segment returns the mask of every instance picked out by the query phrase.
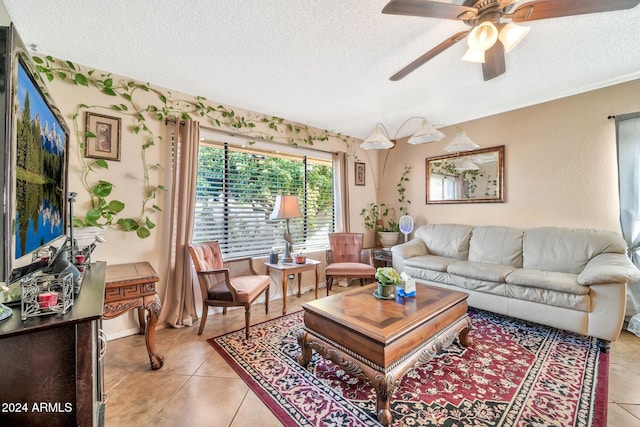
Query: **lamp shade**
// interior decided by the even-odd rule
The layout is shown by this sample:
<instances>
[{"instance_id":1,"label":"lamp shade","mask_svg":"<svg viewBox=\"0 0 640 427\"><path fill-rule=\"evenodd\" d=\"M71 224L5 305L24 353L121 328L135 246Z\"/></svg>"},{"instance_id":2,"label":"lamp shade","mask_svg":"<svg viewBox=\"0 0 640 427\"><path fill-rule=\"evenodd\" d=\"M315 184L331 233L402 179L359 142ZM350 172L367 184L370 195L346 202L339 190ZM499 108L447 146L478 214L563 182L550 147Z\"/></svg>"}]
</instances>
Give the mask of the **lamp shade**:
<instances>
[{"instance_id":1,"label":"lamp shade","mask_svg":"<svg viewBox=\"0 0 640 427\"><path fill-rule=\"evenodd\" d=\"M485 51L480 50L476 50L469 48L466 52L461 59L468 62L481 63L485 63Z\"/></svg>"},{"instance_id":2,"label":"lamp shade","mask_svg":"<svg viewBox=\"0 0 640 427\"><path fill-rule=\"evenodd\" d=\"M373 149L388 149L393 147L394 143L390 141L382 124L378 123L373 131L370 135L360 146L362 148L366 150Z\"/></svg>"},{"instance_id":3,"label":"lamp shade","mask_svg":"<svg viewBox=\"0 0 640 427\"><path fill-rule=\"evenodd\" d=\"M270 216L270 219L279 219L298 218L303 216L298 205L298 201L297 196L293 195L277 195L274 209Z\"/></svg>"},{"instance_id":4,"label":"lamp shade","mask_svg":"<svg viewBox=\"0 0 640 427\"><path fill-rule=\"evenodd\" d=\"M460 163L456 165L456 169L460 171L475 170L479 170L479 167L474 163L467 157L465 157Z\"/></svg>"},{"instance_id":5,"label":"lamp shade","mask_svg":"<svg viewBox=\"0 0 640 427\"><path fill-rule=\"evenodd\" d=\"M517 45L522 41L529 31L531 27L520 26L513 23L506 23L501 26L499 33L499 39L503 45L505 53L509 52Z\"/></svg>"},{"instance_id":6,"label":"lamp shade","mask_svg":"<svg viewBox=\"0 0 640 427\"><path fill-rule=\"evenodd\" d=\"M419 130L414 133L407 141L410 144L419 144L439 141L445 137L445 135L434 127L427 119L423 119L422 125Z\"/></svg>"},{"instance_id":7,"label":"lamp shade","mask_svg":"<svg viewBox=\"0 0 640 427\"><path fill-rule=\"evenodd\" d=\"M464 130L460 129L455 137L448 145L444 147L444 150L448 152L455 152L468 151L476 149L480 147L480 146L471 140L467 135Z\"/></svg>"},{"instance_id":8,"label":"lamp shade","mask_svg":"<svg viewBox=\"0 0 640 427\"><path fill-rule=\"evenodd\" d=\"M467 40L469 47L473 50L478 50L485 51L494 45L498 38L498 30L492 22L488 21L484 21L476 26L469 35Z\"/></svg>"}]
</instances>

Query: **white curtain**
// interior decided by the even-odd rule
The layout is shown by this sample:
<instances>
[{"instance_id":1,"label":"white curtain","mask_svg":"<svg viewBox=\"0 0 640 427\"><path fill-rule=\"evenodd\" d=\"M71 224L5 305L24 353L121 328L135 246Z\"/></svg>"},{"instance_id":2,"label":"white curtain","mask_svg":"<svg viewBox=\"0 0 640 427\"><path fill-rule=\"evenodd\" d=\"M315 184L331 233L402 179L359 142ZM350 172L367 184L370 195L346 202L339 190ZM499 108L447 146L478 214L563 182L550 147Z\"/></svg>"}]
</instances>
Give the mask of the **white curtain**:
<instances>
[{"instance_id":1,"label":"white curtain","mask_svg":"<svg viewBox=\"0 0 640 427\"><path fill-rule=\"evenodd\" d=\"M640 268L640 112L616 116L616 128L618 159L618 168L621 230L629 248L628 253L630 258L635 265ZM640 319L640 282L628 283L626 319L631 319L630 324L636 324Z\"/></svg>"}]
</instances>

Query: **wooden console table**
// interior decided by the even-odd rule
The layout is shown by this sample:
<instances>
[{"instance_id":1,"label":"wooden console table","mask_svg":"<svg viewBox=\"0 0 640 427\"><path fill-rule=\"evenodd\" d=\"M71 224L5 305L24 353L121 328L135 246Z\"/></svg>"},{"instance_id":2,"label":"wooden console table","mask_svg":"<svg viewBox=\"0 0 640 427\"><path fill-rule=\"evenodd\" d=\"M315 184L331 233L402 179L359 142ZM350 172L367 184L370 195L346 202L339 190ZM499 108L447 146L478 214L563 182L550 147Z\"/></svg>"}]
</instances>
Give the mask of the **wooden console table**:
<instances>
[{"instance_id":1,"label":"wooden console table","mask_svg":"<svg viewBox=\"0 0 640 427\"><path fill-rule=\"evenodd\" d=\"M103 315L103 319L111 319L121 315L133 309L137 309L140 326L140 334L144 334L152 370L156 370L162 368L165 358L155 350L155 332L161 307L154 284L159 281L159 277L149 262L138 262L123 264L107 265L106 275L105 296ZM144 311L148 311L148 322L145 321Z\"/></svg>"}]
</instances>

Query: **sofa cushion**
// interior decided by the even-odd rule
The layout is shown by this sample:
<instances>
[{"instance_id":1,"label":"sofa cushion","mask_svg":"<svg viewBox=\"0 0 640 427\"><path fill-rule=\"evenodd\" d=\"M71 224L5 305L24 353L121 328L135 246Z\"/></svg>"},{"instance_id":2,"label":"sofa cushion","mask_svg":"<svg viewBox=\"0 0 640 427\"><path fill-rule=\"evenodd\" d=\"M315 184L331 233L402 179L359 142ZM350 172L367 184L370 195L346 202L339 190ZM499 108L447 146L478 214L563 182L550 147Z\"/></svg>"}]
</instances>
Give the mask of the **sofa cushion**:
<instances>
[{"instance_id":1,"label":"sofa cushion","mask_svg":"<svg viewBox=\"0 0 640 427\"><path fill-rule=\"evenodd\" d=\"M525 230L523 242L523 268L528 269L579 274L583 270L590 259L601 253L626 253L626 243L619 234L610 231L602 230L549 227L542 227Z\"/></svg>"},{"instance_id":2,"label":"sofa cushion","mask_svg":"<svg viewBox=\"0 0 640 427\"><path fill-rule=\"evenodd\" d=\"M416 256L411 258L407 258L404 263L405 267L413 267L421 269L426 269L434 271L446 272L449 265L458 261L457 259L439 256L429 255L425 255L421 256Z\"/></svg>"},{"instance_id":3,"label":"sofa cushion","mask_svg":"<svg viewBox=\"0 0 640 427\"><path fill-rule=\"evenodd\" d=\"M578 284L577 281L577 275L569 273L554 272L528 269L516 269L506 277L506 283L517 285L524 287L539 288L577 295L585 295L589 293L589 288Z\"/></svg>"},{"instance_id":4,"label":"sofa cushion","mask_svg":"<svg viewBox=\"0 0 640 427\"><path fill-rule=\"evenodd\" d=\"M504 296L506 295L506 285L504 282L500 283L486 280L481 280L449 274L449 284L463 289L490 294Z\"/></svg>"},{"instance_id":5,"label":"sofa cushion","mask_svg":"<svg viewBox=\"0 0 640 427\"><path fill-rule=\"evenodd\" d=\"M484 263L499 264L522 268L522 242L524 233L523 229L500 226L478 226L473 229L470 239L469 248L469 261L474 261Z\"/></svg>"},{"instance_id":6,"label":"sofa cushion","mask_svg":"<svg viewBox=\"0 0 640 427\"><path fill-rule=\"evenodd\" d=\"M413 278L430 282L434 282L443 285L449 285L450 279L449 273L441 271L429 270L424 268L418 267L414 267L406 266L404 271Z\"/></svg>"},{"instance_id":7,"label":"sofa cushion","mask_svg":"<svg viewBox=\"0 0 640 427\"><path fill-rule=\"evenodd\" d=\"M468 225L452 224L429 224L420 227L415 231L414 238L422 239L425 243L429 254L443 257L454 258L460 260L467 260L469 252L469 241L473 227Z\"/></svg>"},{"instance_id":8,"label":"sofa cushion","mask_svg":"<svg viewBox=\"0 0 640 427\"><path fill-rule=\"evenodd\" d=\"M449 265L447 268L447 272L453 275L460 276L466 278L495 282L500 283L505 283L505 279L507 275L515 270L517 268L511 266L468 261L459 261Z\"/></svg>"},{"instance_id":9,"label":"sofa cushion","mask_svg":"<svg viewBox=\"0 0 640 427\"><path fill-rule=\"evenodd\" d=\"M524 286L506 283L505 287L506 297L525 301L536 302L542 304L559 307L585 312L591 312L591 296L588 294L576 294L538 287Z\"/></svg>"}]
</instances>

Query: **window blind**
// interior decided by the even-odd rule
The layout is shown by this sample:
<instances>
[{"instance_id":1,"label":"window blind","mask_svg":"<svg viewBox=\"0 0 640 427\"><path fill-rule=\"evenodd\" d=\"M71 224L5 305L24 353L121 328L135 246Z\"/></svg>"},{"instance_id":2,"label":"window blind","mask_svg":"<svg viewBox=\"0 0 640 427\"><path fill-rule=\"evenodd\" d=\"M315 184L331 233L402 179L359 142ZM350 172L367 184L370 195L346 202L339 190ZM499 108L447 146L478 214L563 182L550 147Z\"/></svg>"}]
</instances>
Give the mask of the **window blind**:
<instances>
[{"instance_id":1,"label":"window blind","mask_svg":"<svg viewBox=\"0 0 640 427\"><path fill-rule=\"evenodd\" d=\"M456 183L456 177L440 174L432 173L429 184L430 200L449 200L456 199L458 195Z\"/></svg>"},{"instance_id":2,"label":"window blind","mask_svg":"<svg viewBox=\"0 0 640 427\"><path fill-rule=\"evenodd\" d=\"M194 242L213 240L219 241L223 254L227 257L256 256L268 254L274 247L280 250L285 246L283 236L286 225L285 220L269 220L277 194L292 194L297 195L303 218L290 219L290 229L294 245L294 251L322 250L328 248L328 233L334 231L333 190L333 169L331 160L310 157L260 151L228 144L218 145L203 143L200 147L196 194L196 204L193 235Z\"/></svg>"}]
</instances>

